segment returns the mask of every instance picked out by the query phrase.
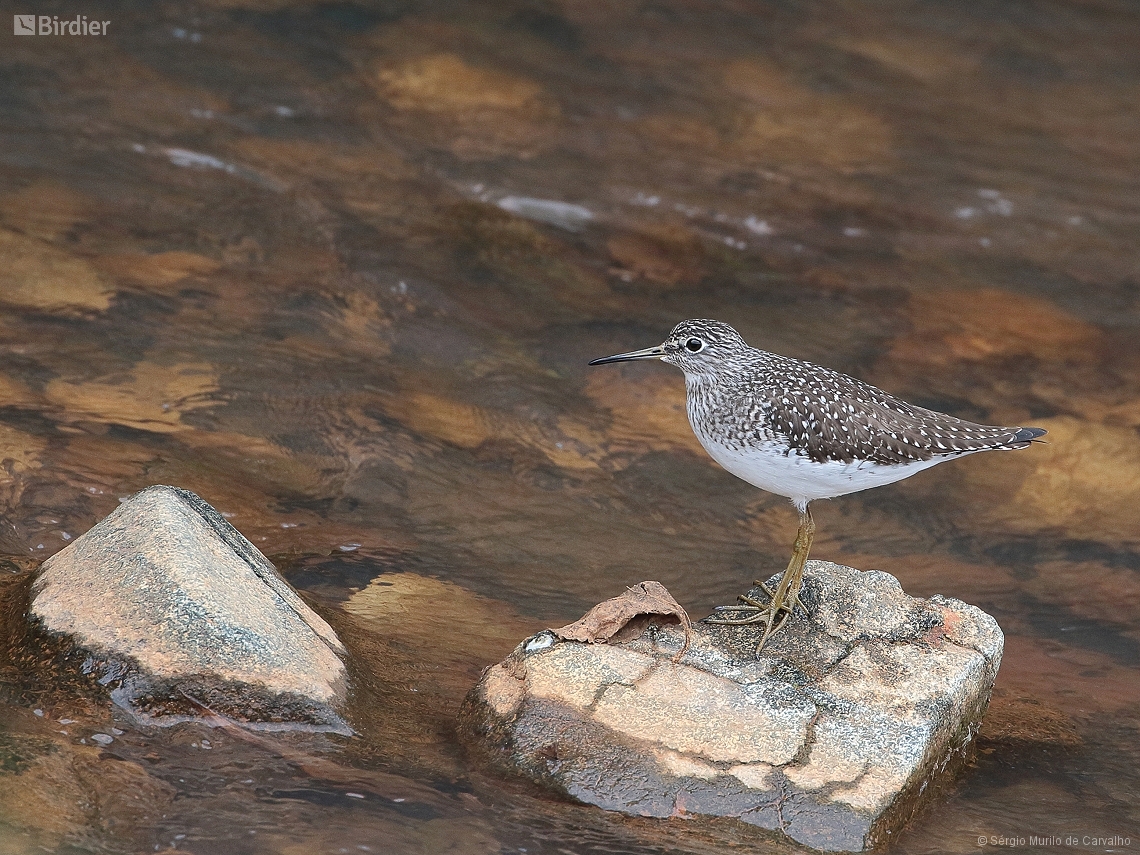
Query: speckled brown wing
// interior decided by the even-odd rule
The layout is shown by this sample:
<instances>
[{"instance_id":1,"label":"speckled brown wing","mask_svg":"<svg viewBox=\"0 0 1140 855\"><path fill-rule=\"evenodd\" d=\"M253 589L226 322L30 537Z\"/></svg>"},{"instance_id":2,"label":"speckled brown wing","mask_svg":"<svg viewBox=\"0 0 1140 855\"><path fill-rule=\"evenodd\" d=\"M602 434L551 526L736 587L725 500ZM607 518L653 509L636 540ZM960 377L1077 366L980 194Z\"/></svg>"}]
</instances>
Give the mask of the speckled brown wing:
<instances>
[{"instance_id":1,"label":"speckled brown wing","mask_svg":"<svg viewBox=\"0 0 1140 855\"><path fill-rule=\"evenodd\" d=\"M981 425L906 403L875 387L846 375L790 359L774 367L784 383L778 390L766 383L754 391L766 398L761 407L772 432L785 437L790 447L817 462L866 460L885 465L909 463L982 451L1020 448L1045 433L1043 429Z\"/></svg>"}]
</instances>

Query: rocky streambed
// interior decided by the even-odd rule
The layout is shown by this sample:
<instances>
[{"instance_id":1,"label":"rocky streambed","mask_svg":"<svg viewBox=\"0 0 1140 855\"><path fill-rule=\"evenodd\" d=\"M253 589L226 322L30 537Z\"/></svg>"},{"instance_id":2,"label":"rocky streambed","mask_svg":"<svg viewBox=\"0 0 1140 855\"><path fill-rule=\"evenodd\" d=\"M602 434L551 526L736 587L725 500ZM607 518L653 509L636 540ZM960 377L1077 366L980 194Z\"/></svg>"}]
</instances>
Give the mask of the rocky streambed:
<instances>
[{"instance_id":1,"label":"rocky streambed","mask_svg":"<svg viewBox=\"0 0 1140 855\"><path fill-rule=\"evenodd\" d=\"M662 584L648 581L600 604L574 624L526 637L504 660L486 669L460 710L460 731L473 753L499 771L522 776L586 804L640 817L735 818L746 833L782 839L823 851L861 851L886 844L972 756L973 744L1000 663L1004 638L994 619L974 606L947 597L911 598L890 574L815 561L808 563L801 599L804 605L759 652L757 627L693 623ZM204 500L184 489L156 485L138 493L41 567L31 590L32 636L71 648L75 667L111 691L110 698L144 727L194 721L265 730L294 729L354 733L344 715L350 692L345 661L351 655L332 629L301 600L264 556Z\"/></svg>"}]
</instances>

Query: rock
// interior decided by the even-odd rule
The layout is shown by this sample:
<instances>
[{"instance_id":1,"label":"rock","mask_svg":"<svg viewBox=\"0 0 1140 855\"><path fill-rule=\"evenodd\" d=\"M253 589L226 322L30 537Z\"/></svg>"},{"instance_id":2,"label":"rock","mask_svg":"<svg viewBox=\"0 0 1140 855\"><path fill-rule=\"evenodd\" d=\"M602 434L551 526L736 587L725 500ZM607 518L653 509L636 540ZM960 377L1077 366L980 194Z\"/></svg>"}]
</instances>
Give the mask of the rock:
<instances>
[{"instance_id":1,"label":"rock","mask_svg":"<svg viewBox=\"0 0 1140 855\"><path fill-rule=\"evenodd\" d=\"M346 693L345 650L333 630L298 597L263 555L223 517L194 493L170 486L152 486L131 497L105 519L43 564L34 583L30 617L50 634L63 636L87 653L84 670L112 689L112 699L149 723L168 724L205 714L222 715L262 729L282 729L301 726L346 733L352 732L335 711Z\"/></svg>"},{"instance_id":2,"label":"rock","mask_svg":"<svg viewBox=\"0 0 1140 855\"><path fill-rule=\"evenodd\" d=\"M607 240L607 249L614 264L610 271L625 281L643 279L661 286L672 287L684 281L697 281L704 277L702 245L693 232L679 227L660 226L635 232L619 232Z\"/></svg>"},{"instance_id":3,"label":"rock","mask_svg":"<svg viewBox=\"0 0 1140 855\"><path fill-rule=\"evenodd\" d=\"M114 286L106 280L84 259L61 250L50 244L0 228L0 254L5 260L0 276L0 304L51 313L78 314L102 311L109 307L115 292Z\"/></svg>"},{"instance_id":4,"label":"rock","mask_svg":"<svg viewBox=\"0 0 1140 855\"><path fill-rule=\"evenodd\" d=\"M553 140L558 129L559 105L536 82L501 70L473 65L452 52L418 57L395 65L388 62L376 70L373 84L377 93L397 114L387 113L386 120L417 134L425 135L432 144L445 146L456 156L465 160L507 156L531 157Z\"/></svg>"},{"instance_id":5,"label":"rock","mask_svg":"<svg viewBox=\"0 0 1140 855\"><path fill-rule=\"evenodd\" d=\"M43 391L49 405L60 407L70 418L91 420L159 433L190 432L193 428L181 418L196 409L209 405L210 395L218 389L219 370L209 363L164 364L143 360L134 364L128 371L80 381L59 377L49 381Z\"/></svg>"},{"instance_id":6,"label":"rock","mask_svg":"<svg viewBox=\"0 0 1140 855\"><path fill-rule=\"evenodd\" d=\"M784 163L813 163L840 170L882 163L890 159L892 152L892 130L881 117L847 99L798 82L775 64L753 59L737 59L724 68L723 86L737 104L736 131L731 137L735 156L742 158L773 158Z\"/></svg>"},{"instance_id":7,"label":"rock","mask_svg":"<svg viewBox=\"0 0 1140 855\"><path fill-rule=\"evenodd\" d=\"M634 815L661 817L703 815L733 817L821 851L862 851L885 843L968 760L1002 655L1003 636L994 619L975 607L938 595L926 600L909 597L890 574L809 561L801 597L811 615L798 614L757 654L758 628L694 625L688 650L675 662L685 640L684 628L651 624L636 639L595 645L561 639L550 630L523 641L507 659L489 669L468 696L461 717L461 732L472 747L498 768L522 774L584 802Z\"/></svg>"}]
</instances>

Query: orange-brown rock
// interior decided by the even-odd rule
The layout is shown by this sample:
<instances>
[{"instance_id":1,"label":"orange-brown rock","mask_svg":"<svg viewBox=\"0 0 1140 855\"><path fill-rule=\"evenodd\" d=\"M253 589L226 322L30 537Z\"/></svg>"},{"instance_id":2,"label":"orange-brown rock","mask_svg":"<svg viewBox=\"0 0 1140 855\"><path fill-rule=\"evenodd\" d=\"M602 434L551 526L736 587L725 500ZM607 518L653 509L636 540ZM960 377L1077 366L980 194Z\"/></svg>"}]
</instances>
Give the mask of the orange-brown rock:
<instances>
[{"instance_id":1,"label":"orange-brown rock","mask_svg":"<svg viewBox=\"0 0 1140 855\"><path fill-rule=\"evenodd\" d=\"M65 636L89 654L89 665L112 690L112 699L135 715L155 723L173 723L195 715L218 714L262 727L310 726L345 733L348 729L335 710L346 698L345 650L333 630L298 597L259 551L210 506L188 491L157 485L135 495L89 531L44 563L34 584L30 617L50 634Z\"/></svg>"},{"instance_id":2,"label":"orange-brown rock","mask_svg":"<svg viewBox=\"0 0 1140 855\"><path fill-rule=\"evenodd\" d=\"M912 332L894 341L889 358L900 365L944 365L956 360L973 361L1017 355L1031 355L1038 358L1061 358L1094 344L1098 335L1095 329L1046 300L991 288L917 293L910 299Z\"/></svg>"},{"instance_id":3,"label":"orange-brown rock","mask_svg":"<svg viewBox=\"0 0 1140 855\"><path fill-rule=\"evenodd\" d=\"M635 815L663 817L705 815L734 817L822 851L861 851L882 844L910 818L934 789L967 759L1001 659L1004 638L994 619L970 605L937 595L923 601L906 595L892 575L809 561L803 595L808 614L799 613L756 654L757 628L697 624L690 630L651 619L635 639L602 643L566 640L566 630L542 632L522 642L509 657L487 671L466 699L461 730L473 746L501 769L526 776L584 802Z\"/></svg>"}]
</instances>

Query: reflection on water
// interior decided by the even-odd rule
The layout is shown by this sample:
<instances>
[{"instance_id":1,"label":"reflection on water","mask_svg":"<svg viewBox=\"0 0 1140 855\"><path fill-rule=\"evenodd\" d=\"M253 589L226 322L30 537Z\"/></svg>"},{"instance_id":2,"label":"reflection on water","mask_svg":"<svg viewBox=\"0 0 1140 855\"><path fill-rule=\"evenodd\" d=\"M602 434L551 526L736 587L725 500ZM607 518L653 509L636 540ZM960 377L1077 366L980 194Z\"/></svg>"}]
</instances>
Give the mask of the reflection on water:
<instances>
[{"instance_id":1,"label":"reflection on water","mask_svg":"<svg viewBox=\"0 0 1140 855\"><path fill-rule=\"evenodd\" d=\"M144 485L169 482L199 492L269 555L337 628L353 652L355 738L261 737L195 726L144 733L57 671L6 662L0 709L0 851L346 852L723 852L737 845L734 828L632 820L573 805L472 768L453 738L454 712L481 670L538 627L565 623L626 585L657 578L697 615L786 560L795 518L784 502L730 478L704 456L684 421L682 378L666 365L587 370L588 358L655 343L681 317L722 317L757 345L857 374L909 399L972 419L1048 427L1050 445L946 465L889 488L820 505L816 556L895 573L912 594L953 594L995 613L1007 633L1006 653L976 767L895 844L903 852L972 852L980 836L1140 837L1137 762L1140 690L1140 348L1136 9L1114 4L722 4L436 4L212 0L198 4L109 4L110 37L10 39L0 59L0 454L5 603L36 566Z\"/></svg>"}]
</instances>

